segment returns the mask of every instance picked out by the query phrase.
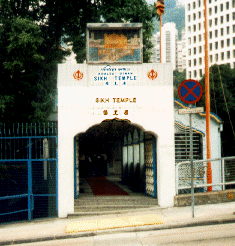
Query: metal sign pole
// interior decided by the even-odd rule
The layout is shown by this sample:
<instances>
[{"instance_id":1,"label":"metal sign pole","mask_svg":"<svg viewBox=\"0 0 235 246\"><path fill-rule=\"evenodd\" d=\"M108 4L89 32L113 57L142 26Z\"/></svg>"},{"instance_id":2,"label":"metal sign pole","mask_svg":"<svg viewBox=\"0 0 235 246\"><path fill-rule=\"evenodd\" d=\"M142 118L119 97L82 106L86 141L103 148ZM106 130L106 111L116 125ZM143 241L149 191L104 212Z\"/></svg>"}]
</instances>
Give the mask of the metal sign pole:
<instances>
[{"instance_id":1,"label":"metal sign pole","mask_svg":"<svg viewBox=\"0 0 235 246\"><path fill-rule=\"evenodd\" d=\"M193 161L193 144L192 127L192 115L191 113L189 114L190 120L190 156L191 172L191 200L192 214L192 218L194 218L194 178ZM192 106L193 105L190 105L190 109Z\"/></svg>"},{"instance_id":2,"label":"metal sign pole","mask_svg":"<svg viewBox=\"0 0 235 246\"><path fill-rule=\"evenodd\" d=\"M199 82L191 79L190 79L183 81L180 85L178 89L178 93L181 100L186 103L190 104L189 108L183 109L179 109L178 113L181 114L189 114L190 126L190 155L191 175L191 198L192 214L192 218L194 218L194 178L193 157L193 144L192 123L192 114L195 113L199 113L204 111L203 107L197 108L193 108L192 104L196 103L197 102L201 99L203 92L202 86L201 86Z\"/></svg>"}]
</instances>

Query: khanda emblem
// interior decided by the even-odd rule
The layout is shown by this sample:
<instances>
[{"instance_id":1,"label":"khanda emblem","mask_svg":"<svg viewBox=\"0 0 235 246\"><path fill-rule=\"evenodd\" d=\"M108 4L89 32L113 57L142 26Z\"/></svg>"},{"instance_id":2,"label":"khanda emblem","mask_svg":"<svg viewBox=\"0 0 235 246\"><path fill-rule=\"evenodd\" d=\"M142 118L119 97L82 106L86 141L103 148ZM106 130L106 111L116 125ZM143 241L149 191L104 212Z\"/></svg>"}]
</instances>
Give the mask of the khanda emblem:
<instances>
[{"instance_id":1,"label":"khanda emblem","mask_svg":"<svg viewBox=\"0 0 235 246\"><path fill-rule=\"evenodd\" d=\"M155 80L156 79L158 75L157 72L152 69L151 71L147 73L148 78L151 80Z\"/></svg>"},{"instance_id":2,"label":"khanda emblem","mask_svg":"<svg viewBox=\"0 0 235 246\"><path fill-rule=\"evenodd\" d=\"M164 8L165 8L164 4L164 0L158 0L156 4L157 13L159 16L163 14L164 12Z\"/></svg>"},{"instance_id":3,"label":"khanda emblem","mask_svg":"<svg viewBox=\"0 0 235 246\"><path fill-rule=\"evenodd\" d=\"M75 71L73 75L74 79L75 79L79 81L80 80L83 78L83 73L78 70L76 73Z\"/></svg>"}]
</instances>

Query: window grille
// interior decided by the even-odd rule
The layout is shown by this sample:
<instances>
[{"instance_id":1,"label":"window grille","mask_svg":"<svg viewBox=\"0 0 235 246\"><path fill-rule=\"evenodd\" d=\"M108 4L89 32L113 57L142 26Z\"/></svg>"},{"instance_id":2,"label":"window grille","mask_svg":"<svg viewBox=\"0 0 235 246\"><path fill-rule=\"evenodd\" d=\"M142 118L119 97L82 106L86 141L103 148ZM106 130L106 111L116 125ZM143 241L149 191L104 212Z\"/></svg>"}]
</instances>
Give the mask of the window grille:
<instances>
[{"instance_id":1,"label":"window grille","mask_svg":"<svg viewBox=\"0 0 235 246\"><path fill-rule=\"evenodd\" d=\"M184 132L186 133L176 133L175 136L175 161L178 162L185 161L190 159L190 136L189 132ZM202 137L201 135L197 133L193 133L193 159L195 160L202 159L203 155L202 154Z\"/></svg>"}]
</instances>

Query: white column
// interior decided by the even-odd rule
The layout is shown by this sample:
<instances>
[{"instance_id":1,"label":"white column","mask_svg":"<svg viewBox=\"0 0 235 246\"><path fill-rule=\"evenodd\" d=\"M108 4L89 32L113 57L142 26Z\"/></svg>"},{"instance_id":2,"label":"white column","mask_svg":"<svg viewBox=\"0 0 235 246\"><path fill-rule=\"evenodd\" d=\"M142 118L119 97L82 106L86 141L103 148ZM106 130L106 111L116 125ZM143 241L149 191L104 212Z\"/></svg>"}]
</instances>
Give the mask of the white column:
<instances>
[{"instance_id":1,"label":"white column","mask_svg":"<svg viewBox=\"0 0 235 246\"><path fill-rule=\"evenodd\" d=\"M133 165L134 158L133 157L133 151L132 136L130 131L128 134L128 183L130 183L133 181L130 179L131 175L131 165Z\"/></svg>"},{"instance_id":2,"label":"white column","mask_svg":"<svg viewBox=\"0 0 235 246\"><path fill-rule=\"evenodd\" d=\"M127 147L127 138L128 137L124 136L124 146L122 148L122 156L123 160L122 165L122 179L125 183L126 182L127 172L126 174L127 170L128 160L127 152L128 154Z\"/></svg>"},{"instance_id":3,"label":"white column","mask_svg":"<svg viewBox=\"0 0 235 246\"><path fill-rule=\"evenodd\" d=\"M135 188L138 189L139 189L140 175L140 152L139 139L139 135L137 129L134 130L133 139L133 149L134 155L133 153L134 159L134 180Z\"/></svg>"},{"instance_id":4,"label":"white column","mask_svg":"<svg viewBox=\"0 0 235 246\"><path fill-rule=\"evenodd\" d=\"M141 182L140 180L141 184L141 188L144 192L144 188L145 184L144 185L145 179L144 165L145 163L144 148L144 132L142 131L140 131L140 144L139 142L140 148L140 172Z\"/></svg>"},{"instance_id":5,"label":"white column","mask_svg":"<svg viewBox=\"0 0 235 246\"><path fill-rule=\"evenodd\" d=\"M157 190L158 202L159 206L164 207L170 207L174 206L174 197L176 193L175 190L175 169L174 146L174 136L173 131L168 131L170 132L165 132L165 135L161 134L157 139L158 142L157 147Z\"/></svg>"},{"instance_id":6,"label":"white column","mask_svg":"<svg viewBox=\"0 0 235 246\"><path fill-rule=\"evenodd\" d=\"M67 217L68 212L69 213L73 213L74 211L74 149L73 136L70 135L65 132L61 131L59 127L58 142L58 217L60 218ZM66 127L63 128L66 129Z\"/></svg>"}]
</instances>

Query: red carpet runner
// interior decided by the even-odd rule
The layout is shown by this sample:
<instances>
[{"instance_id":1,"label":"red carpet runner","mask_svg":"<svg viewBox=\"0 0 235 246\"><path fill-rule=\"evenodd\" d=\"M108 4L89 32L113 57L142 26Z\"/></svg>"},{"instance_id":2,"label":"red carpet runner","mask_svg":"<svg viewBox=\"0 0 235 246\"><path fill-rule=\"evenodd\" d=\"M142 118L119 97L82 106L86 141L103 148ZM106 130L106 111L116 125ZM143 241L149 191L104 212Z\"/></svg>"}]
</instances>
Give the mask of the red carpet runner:
<instances>
[{"instance_id":1,"label":"red carpet runner","mask_svg":"<svg viewBox=\"0 0 235 246\"><path fill-rule=\"evenodd\" d=\"M122 195L129 195L127 192L122 189L117 185L110 181L105 177L90 177L92 178L87 178L87 180L91 188L94 195L106 196L110 196L117 195L115 196Z\"/></svg>"}]
</instances>

